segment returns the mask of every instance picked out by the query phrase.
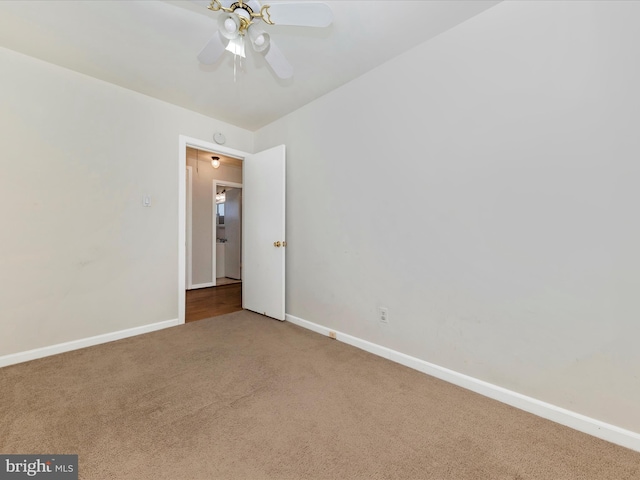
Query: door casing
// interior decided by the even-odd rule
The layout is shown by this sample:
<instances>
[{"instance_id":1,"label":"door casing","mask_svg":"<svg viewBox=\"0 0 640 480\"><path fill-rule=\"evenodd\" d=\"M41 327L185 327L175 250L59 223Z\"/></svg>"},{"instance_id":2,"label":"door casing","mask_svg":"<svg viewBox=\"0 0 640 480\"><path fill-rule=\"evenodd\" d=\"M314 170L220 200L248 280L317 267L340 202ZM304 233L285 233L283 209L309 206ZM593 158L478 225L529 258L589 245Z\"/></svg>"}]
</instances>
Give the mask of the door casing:
<instances>
[{"instance_id":1,"label":"door casing","mask_svg":"<svg viewBox=\"0 0 640 480\"><path fill-rule=\"evenodd\" d=\"M183 135L179 135L178 178L178 319L180 324L185 323L186 281L186 203L186 153L187 147L218 153L226 156L242 160L251 153L249 153Z\"/></svg>"},{"instance_id":2,"label":"door casing","mask_svg":"<svg viewBox=\"0 0 640 480\"><path fill-rule=\"evenodd\" d=\"M186 249L186 289L191 289L193 284L192 271L192 247L193 249L192 240L192 203L193 199L192 195L193 189L193 167L189 166L186 166L186 179L185 206L186 216L185 220L186 224L186 237L185 241Z\"/></svg>"}]
</instances>

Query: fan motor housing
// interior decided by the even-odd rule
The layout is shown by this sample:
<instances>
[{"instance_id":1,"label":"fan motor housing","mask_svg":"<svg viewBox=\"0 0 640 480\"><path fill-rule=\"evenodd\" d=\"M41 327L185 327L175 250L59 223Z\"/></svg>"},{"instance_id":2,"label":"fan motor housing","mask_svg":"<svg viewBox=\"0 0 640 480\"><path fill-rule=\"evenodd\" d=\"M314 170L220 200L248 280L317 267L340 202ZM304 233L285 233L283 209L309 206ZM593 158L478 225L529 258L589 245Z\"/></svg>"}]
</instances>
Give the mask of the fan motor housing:
<instances>
[{"instance_id":1,"label":"fan motor housing","mask_svg":"<svg viewBox=\"0 0 640 480\"><path fill-rule=\"evenodd\" d=\"M245 2L234 2L229 8L235 12L233 13L236 13L248 17L246 18L250 18L252 13L254 13L252 8ZM246 12L242 12L243 9ZM237 12L236 10L241 10Z\"/></svg>"}]
</instances>

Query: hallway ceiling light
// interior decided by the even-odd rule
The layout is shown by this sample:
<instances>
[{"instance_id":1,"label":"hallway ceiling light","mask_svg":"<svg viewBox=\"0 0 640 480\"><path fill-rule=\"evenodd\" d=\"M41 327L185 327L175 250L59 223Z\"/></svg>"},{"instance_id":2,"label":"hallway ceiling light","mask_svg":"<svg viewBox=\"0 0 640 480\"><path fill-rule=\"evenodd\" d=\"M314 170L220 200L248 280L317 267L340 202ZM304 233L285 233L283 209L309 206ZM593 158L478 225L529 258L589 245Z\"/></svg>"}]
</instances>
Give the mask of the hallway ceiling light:
<instances>
[{"instance_id":1,"label":"hallway ceiling light","mask_svg":"<svg viewBox=\"0 0 640 480\"><path fill-rule=\"evenodd\" d=\"M215 156L210 157L212 158L211 164L213 168L219 168L221 163L219 157Z\"/></svg>"}]
</instances>

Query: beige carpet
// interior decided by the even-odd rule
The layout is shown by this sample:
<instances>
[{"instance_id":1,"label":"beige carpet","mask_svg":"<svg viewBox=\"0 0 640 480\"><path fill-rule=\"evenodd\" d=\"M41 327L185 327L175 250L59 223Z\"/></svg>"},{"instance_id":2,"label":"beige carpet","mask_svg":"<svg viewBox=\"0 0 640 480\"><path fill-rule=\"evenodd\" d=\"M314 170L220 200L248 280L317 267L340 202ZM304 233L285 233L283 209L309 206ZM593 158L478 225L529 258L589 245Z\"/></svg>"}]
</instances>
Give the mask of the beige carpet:
<instances>
[{"instance_id":1,"label":"beige carpet","mask_svg":"<svg viewBox=\"0 0 640 480\"><path fill-rule=\"evenodd\" d=\"M515 409L303 329L246 312L237 312L137 337L0 369L0 453L78 453L81 479L177 480L218 479L549 479L640 479L640 453L610 444Z\"/></svg>"}]
</instances>

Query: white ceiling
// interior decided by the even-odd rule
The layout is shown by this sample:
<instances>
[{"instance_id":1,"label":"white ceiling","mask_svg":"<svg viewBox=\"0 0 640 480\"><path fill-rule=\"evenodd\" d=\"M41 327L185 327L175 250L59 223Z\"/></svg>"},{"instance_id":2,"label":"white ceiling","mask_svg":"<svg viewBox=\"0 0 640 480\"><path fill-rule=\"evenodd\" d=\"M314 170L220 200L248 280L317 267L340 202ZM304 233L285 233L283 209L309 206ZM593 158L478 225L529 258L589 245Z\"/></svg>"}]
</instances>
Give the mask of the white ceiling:
<instances>
[{"instance_id":1,"label":"white ceiling","mask_svg":"<svg viewBox=\"0 0 640 480\"><path fill-rule=\"evenodd\" d=\"M189 109L250 130L255 130L291 112L398 55L499 3L495 0L327 1L335 15L331 27L321 29L264 25L294 67L294 77L286 81L279 80L272 74L263 58L249 50L243 68L234 79L233 56L227 53L216 66L199 65L196 56L217 27L216 14L206 9L208 1L150 0L128 1L109 0L99 1L4 1L0 2L0 45L5 47ZM286 3L279 0L269 0L269 4Z\"/></svg>"}]
</instances>

